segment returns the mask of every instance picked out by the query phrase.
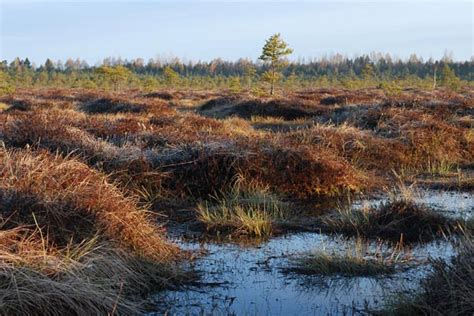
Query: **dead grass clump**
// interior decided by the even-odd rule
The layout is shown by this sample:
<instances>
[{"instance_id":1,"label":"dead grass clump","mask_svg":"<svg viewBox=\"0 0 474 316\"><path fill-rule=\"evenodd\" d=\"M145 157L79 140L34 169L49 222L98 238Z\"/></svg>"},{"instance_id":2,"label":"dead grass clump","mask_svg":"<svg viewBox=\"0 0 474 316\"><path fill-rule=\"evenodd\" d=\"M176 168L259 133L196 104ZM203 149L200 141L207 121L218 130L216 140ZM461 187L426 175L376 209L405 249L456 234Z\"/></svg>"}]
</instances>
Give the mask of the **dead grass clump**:
<instances>
[{"instance_id":1,"label":"dead grass clump","mask_svg":"<svg viewBox=\"0 0 474 316\"><path fill-rule=\"evenodd\" d=\"M51 315L61 315L66 313L70 315L105 314L114 312L123 314L139 312L140 308L135 302L124 299L120 291L120 286L125 283L125 279L140 277L128 269L123 257L110 254L96 254L94 249L88 250L76 258L65 253L37 250L31 249L31 243L27 252L13 253L4 249L0 249L0 312L11 315L34 314ZM123 280L117 280L113 273L120 273ZM79 247L71 250L79 252L83 250ZM0 237L2 242L5 240L2 232ZM92 269L99 269L98 273L93 273Z\"/></svg>"},{"instance_id":2,"label":"dead grass clump","mask_svg":"<svg viewBox=\"0 0 474 316\"><path fill-rule=\"evenodd\" d=\"M347 159L352 165L364 170L377 172L386 174L392 170L398 170L411 163L408 153L409 151L408 146L396 139L388 139L375 135L368 131L361 130L356 127L344 124L338 126L318 124L310 128L296 131L287 134L285 137L298 143L328 149Z\"/></svg>"},{"instance_id":3,"label":"dead grass clump","mask_svg":"<svg viewBox=\"0 0 474 316\"><path fill-rule=\"evenodd\" d=\"M379 238L395 242L402 240L406 242L429 241L438 236L442 235L444 231L452 231L456 229L457 225L456 221L447 218L423 206L417 204L410 200L397 199L383 203L378 207L367 208L363 209L341 208L336 211L336 213L322 217L322 226L329 231L372 238Z\"/></svg>"},{"instance_id":4,"label":"dead grass clump","mask_svg":"<svg viewBox=\"0 0 474 316\"><path fill-rule=\"evenodd\" d=\"M168 188L179 195L206 196L224 188L236 172L232 167L232 162L239 153L233 153L230 144L219 146L211 142L212 138L225 140L231 131L227 124L195 115L185 115L165 124L172 125L152 126L145 120L129 117L104 117L100 116L86 117L78 112L52 111L39 111L20 115L8 116L0 125L3 140L9 146L18 147L31 146L43 148L66 155L73 153L95 168L111 173L124 184L135 186L149 185L150 181L160 187L163 173L172 173L167 179ZM231 169L228 174L222 172L226 167ZM203 144L199 142L201 138L210 144Z\"/></svg>"},{"instance_id":5,"label":"dead grass clump","mask_svg":"<svg viewBox=\"0 0 474 316\"><path fill-rule=\"evenodd\" d=\"M311 128L315 123L315 119L298 119L289 121L282 119L284 118L268 117L252 116L250 120L251 126L258 130L271 131L269 132L278 133L276 132L286 133L297 130L305 130Z\"/></svg>"},{"instance_id":6,"label":"dead grass clump","mask_svg":"<svg viewBox=\"0 0 474 316\"><path fill-rule=\"evenodd\" d=\"M251 100L238 103L234 109L235 115L244 118L249 119L253 116L277 117L281 117L287 120L292 120L319 115L325 110L314 107L309 107L295 100L287 100L273 99L265 102L258 100Z\"/></svg>"},{"instance_id":7,"label":"dead grass clump","mask_svg":"<svg viewBox=\"0 0 474 316\"><path fill-rule=\"evenodd\" d=\"M435 113L431 114L422 109L388 108L384 109L380 108L371 115L377 115L374 131L377 135L388 138L396 138L408 147L408 156L410 160L410 167L422 171L426 171L430 165L435 165L445 161L454 164L464 163L471 160L474 153L474 146L470 140L466 137L465 129L461 127L450 124L449 119L443 119Z\"/></svg>"},{"instance_id":8,"label":"dead grass clump","mask_svg":"<svg viewBox=\"0 0 474 316\"><path fill-rule=\"evenodd\" d=\"M175 99L176 95L174 93L166 91L157 91L159 92L154 92L148 93L144 96L147 98L157 98L168 101Z\"/></svg>"},{"instance_id":9,"label":"dead grass clump","mask_svg":"<svg viewBox=\"0 0 474 316\"><path fill-rule=\"evenodd\" d=\"M388 306L384 314L393 315L472 315L474 312L474 245L470 237L466 237L458 254L453 258L451 263L447 263L441 260L433 261L433 270L429 276L421 282L421 291L413 296L402 295L395 302Z\"/></svg>"},{"instance_id":10,"label":"dead grass clump","mask_svg":"<svg viewBox=\"0 0 474 316\"><path fill-rule=\"evenodd\" d=\"M161 228L153 224L149 213L137 207L137 201L132 198L127 198L102 175L92 170L86 165L74 159L66 159L45 153L35 153L27 151L8 151L0 148L0 180L2 220L7 226L10 220L17 225L38 225L55 235L61 235L62 241L72 239L77 240L77 236L82 237L83 231L92 231L99 232L108 238L116 241L125 248L130 249L141 255L158 260L163 260L173 257L177 252L177 248L164 240ZM69 222L81 219L78 223Z\"/></svg>"},{"instance_id":11,"label":"dead grass clump","mask_svg":"<svg viewBox=\"0 0 474 316\"><path fill-rule=\"evenodd\" d=\"M440 125L436 126L425 125L410 129L405 131L405 136L413 150L412 160L423 170L430 171L430 169L440 167L444 164L454 165L471 162L474 155L474 143L468 141L462 131L453 127Z\"/></svg>"},{"instance_id":12,"label":"dead grass clump","mask_svg":"<svg viewBox=\"0 0 474 316\"><path fill-rule=\"evenodd\" d=\"M343 104L347 103L347 97L342 95L338 95L336 96L328 96L324 97L320 100L320 104L323 105L328 105Z\"/></svg>"},{"instance_id":13,"label":"dead grass clump","mask_svg":"<svg viewBox=\"0 0 474 316\"><path fill-rule=\"evenodd\" d=\"M249 153L237 149L234 144L230 143L226 144L216 143L202 144L197 143L182 145L159 152L150 151L146 158L154 169L168 175L163 180L163 186L169 191L181 197L189 196L197 198L205 198L218 192L227 189L232 185L239 170L240 160L246 159Z\"/></svg>"},{"instance_id":14,"label":"dead grass clump","mask_svg":"<svg viewBox=\"0 0 474 316\"><path fill-rule=\"evenodd\" d=\"M26 93L22 92L22 93L0 99L5 103L10 105L8 111L13 113L18 112L26 112L34 110L45 109L73 109L73 103L66 99L60 99L52 98L54 99L45 98L40 95L33 93Z\"/></svg>"},{"instance_id":15,"label":"dead grass clump","mask_svg":"<svg viewBox=\"0 0 474 316\"><path fill-rule=\"evenodd\" d=\"M20 115L8 116L0 125L0 135L7 146L16 147L32 147L44 148L54 153L60 152L64 157L72 153L90 165L100 170L120 176L135 176L139 172L144 178L146 173L150 171L150 166L145 160L140 143L135 145L127 139L130 135L145 132L148 127L141 120L128 117L116 117L112 118L100 117L89 117L74 111L64 111L35 111Z\"/></svg>"},{"instance_id":16,"label":"dead grass clump","mask_svg":"<svg viewBox=\"0 0 474 316\"><path fill-rule=\"evenodd\" d=\"M279 99L263 100L257 99L245 100L224 98L224 99L211 100L201 106L199 110L201 114L217 118L223 118L233 116L249 119L253 116L274 117L280 117L286 120L292 120L319 115L325 111L325 109L313 104L305 104L298 100L288 99Z\"/></svg>"},{"instance_id":17,"label":"dead grass clump","mask_svg":"<svg viewBox=\"0 0 474 316\"><path fill-rule=\"evenodd\" d=\"M136 197L127 197L104 176L78 160L42 152L35 152L28 150L8 150L0 147L0 314L80 315L99 314L137 314L143 310L136 295L152 289L177 285L185 277L175 263L181 256L178 248L165 239L162 227L154 223L157 219L144 208L139 208Z\"/></svg>"},{"instance_id":18,"label":"dead grass clump","mask_svg":"<svg viewBox=\"0 0 474 316\"><path fill-rule=\"evenodd\" d=\"M246 179L259 182L276 192L293 199L301 198L308 199L324 196L334 196L349 191L357 191L364 187L364 178L347 163L328 152L321 150L317 152L303 147L292 147L283 143L272 144L266 140L258 141L246 139L236 142L219 142L203 144L198 143L181 146L158 153L150 152L147 158L155 170L168 174L164 181L164 187L171 191L196 197L206 197L231 187L237 175L241 174Z\"/></svg>"},{"instance_id":19,"label":"dead grass clump","mask_svg":"<svg viewBox=\"0 0 474 316\"><path fill-rule=\"evenodd\" d=\"M309 89L298 91L293 93L293 96L299 99L307 100L319 103L323 105L338 105L355 103L362 104L367 104L376 102L379 100L383 99L383 93L381 90L369 88L366 89L352 90L333 88L320 88L316 89Z\"/></svg>"},{"instance_id":20,"label":"dead grass clump","mask_svg":"<svg viewBox=\"0 0 474 316\"><path fill-rule=\"evenodd\" d=\"M9 103L9 107L8 111L30 111L33 107L33 103L31 100L27 99L21 99L19 100L13 100L13 101Z\"/></svg>"},{"instance_id":21,"label":"dead grass clump","mask_svg":"<svg viewBox=\"0 0 474 316\"><path fill-rule=\"evenodd\" d=\"M21 115L7 116L0 135L8 146L17 147L31 146L45 148L52 152L58 152L63 155L67 155L74 152L75 154L80 156L91 165L93 165L99 162L104 163L115 161L119 161L129 156L124 151L110 143L95 137L88 132L74 126L75 125L85 125L87 121L86 117L81 117L80 113L72 111L37 111ZM110 123L108 128L113 129Z\"/></svg>"},{"instance_id":22,"label":"dead grass clump","mask_svg":"<svg viewBox=\"0 0 474 316\"><path fill-rule=\"evenodd\" d=\"M124 139L129 139L143 132L149 131L153 129L151 122L150 123L146 117L133 116L129 114L117 114L119 115L108 116L95 116L89 117L85 120L71 125L85 131L96 137L106 140L112 143L117 143ZM163 115L162 119L172 119L172 116Z\"/></svg>"},{"instance_id":23,"label":"dead grass clump","mask_svg":"<svg viewBox=\"0 0 474 316\"><path fill-rule=\"evenodd\" d=\"M98 241L97 237L75 244L69 244L61 249L50 245L43 232L38 228L34 230L19 227L9 230L0 230L0 313L11 315L23 314L34 315L49 315L134 314L141 312L143 308L135 296L156 287L168 286L171 276L178 278L179 274L166 265L150 262L119 249L112 243Z\"/></svg>"},{"instance_id":24,"label":"dead grass clump","mask_svg":"<svg viewBox=\"0 0 474 316\"><path fill-rule=\"evenodd\" d=\"M247 165L241 168L246 178L257 179L263 183L268 184L277 191L291 198L309 199L322 196L336 196L349 191L358 191L366 185L366 181L363 176L354 169L346 162L329 151L322 149L316 151L304 146L294 146L290 143L283 141L275 144L268 143L258 144L253 148L254 154L251 160L247 160Z\"/></svg>"},{"instance_id":25,"label":"dead grass clump","mask_svg":"<svg viewBox=\"0 0 474 316\"><path fill-rule=\"evenodd\" d=\"M139 113L148 111L144 105L131 103L125 100L119 99L103 98L84 103L81 108L84 112L92 114L103 114L107 113L111 114L118 113Z\"/></svg>"},{"instance_id":26,"label":"dead grass clump","mask_svg":"<svg viewBox=\"0 0 474 316\"><path fill-rule=\"evenodd\" d=\"M235 103L238 99L238 98L230 96L226 96L228 97L221 97L210 99L200 106L200 111L203 111L216 110L221 107L223 107L227 105Z\"/></svg>"},{"instance_id":27,"label":"dead grass clump","mask_svg":"<svg viewBox=\"0 0 474 316\"><path fill-rule=\"evenodd\" d=\"M288 137L293 140L330 148L350 160L352 164L360 168L377 172L386 173L392 169L405 171L411 174L429 173L433 170L441 169L447 165L455 166L469 163L474 155L474 144L467 129L459 125L451 112L446 118L438 117L436 113L431 114L423 108L386 107L376 105L372 106L354 106L337 109L321 119L326 125L317 125L313 127L288 133ZM327 124L333 121L336 125Z\"/></svg>"}]
</instances>

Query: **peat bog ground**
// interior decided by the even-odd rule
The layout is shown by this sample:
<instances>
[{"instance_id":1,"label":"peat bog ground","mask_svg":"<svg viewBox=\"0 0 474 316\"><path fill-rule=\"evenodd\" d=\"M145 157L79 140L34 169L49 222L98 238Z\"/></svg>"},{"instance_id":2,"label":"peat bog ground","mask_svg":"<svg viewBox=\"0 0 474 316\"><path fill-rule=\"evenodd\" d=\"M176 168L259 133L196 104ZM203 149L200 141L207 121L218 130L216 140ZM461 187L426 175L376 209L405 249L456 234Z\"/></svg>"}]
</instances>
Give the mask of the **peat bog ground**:
<instances>
[{"instance_id":1,"label":"peat bog ground","mask_svg":"<svg viewBox=\"0 0 474 316\"><path fill-rule=\"evenodd\" d=\"M474 108L472 92L403 90L396 96L388 96L380 89L317 89L291 92L283 97L257 98L243 92L182 90L145 93L139 91L111 92L77 89L18 89L13 95L0 98L0 314L82 315L87 314L256 314L260 315L317 314L470 314L474 312L473 248L472 239L474 203Z\"/></svg>"}]
</instances>

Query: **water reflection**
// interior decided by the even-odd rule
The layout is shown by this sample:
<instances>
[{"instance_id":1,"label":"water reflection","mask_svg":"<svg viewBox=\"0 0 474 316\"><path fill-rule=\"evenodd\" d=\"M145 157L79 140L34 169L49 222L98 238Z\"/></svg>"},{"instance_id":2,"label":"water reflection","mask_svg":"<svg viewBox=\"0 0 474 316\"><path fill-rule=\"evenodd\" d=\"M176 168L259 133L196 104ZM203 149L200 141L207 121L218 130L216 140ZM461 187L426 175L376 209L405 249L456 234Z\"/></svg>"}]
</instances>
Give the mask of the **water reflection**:
<instances>
[{"instance_id":1,"label":"water reflection","mask_svg":"<svg viewBox=\"0 0 474 316\"><path fill-rule=\"evenodd\" d=\"M182 243L183 248L196 250L204 247L210 252L195 263L195 268L203 273L202 285L176 291L170 291L156 295L154 299L156 307L160 314L165 312L182 315L232 314L241 315L289 315L354 314L363 313L364 309L380 307L383 303L386 295L397 290L402 286L414 287L429 269L424 265L387 277L378 278L358 277L354 278L334 277L301 277L286 274L282 271L296 255L324 248L344 251L350 241L315 233L301 233L275 238L258 246L244 247L235 244L189 243ZM415 247L413 251L418 258L435 257L446 258L453 254L453 246L448 242L435 242Z\"/></svg>"}]
</instances>

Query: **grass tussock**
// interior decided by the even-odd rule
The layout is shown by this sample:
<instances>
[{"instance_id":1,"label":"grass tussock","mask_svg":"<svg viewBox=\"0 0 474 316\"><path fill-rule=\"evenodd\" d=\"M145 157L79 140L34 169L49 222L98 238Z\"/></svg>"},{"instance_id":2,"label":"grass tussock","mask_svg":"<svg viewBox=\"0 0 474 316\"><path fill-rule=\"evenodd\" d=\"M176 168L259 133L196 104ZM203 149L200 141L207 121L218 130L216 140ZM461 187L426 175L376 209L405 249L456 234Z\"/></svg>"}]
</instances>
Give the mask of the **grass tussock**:
<instances>
[{"instance_id":1,"label":"grass tussock","mask_svg":"<svg viewBox=\"0 0 474 316\"><path fill-rule=\"evenodd\" d=\"M447 263L441 260L433 261L433 271L422 281L420 290L417 294L410 296L402 295L392 302L382 314L389 315L472 315L474 312L474 244L470 238L462 242L459 252L451 261Z\"/></svg>"},{"instance_id":2,"label":"grass tussock","mask_svg":"<svg viewBox=\"0 0 474 316\"><path fill-rule=\"evenodd\" d=\"M246 131L240 122L226 121L222 122L191 115L175 118L163 117L159 122L153 117L148 120L129 116L121 117L103 117L89 116L69 110L65 111L47 111L31 112L6 116L0 128L5 144L16 147L37 146L66 155L72 152L82 158L88 165L123 177L122 182L132 183L136 186L146 185L148 181L155 181L158 188L162 182L164 189L178 196L204 197L229 187L237 173L245 173L245 176L268 185L274 190L286 195L305 198L311 198L323 195L336 195L346 191L361 189L364 185L362 178L351 166L327 150L322 149L315 151L289 143L284 140L268 138L263 135ZM168 174L166 180L147 175Z\"/></svg>"},{"instance_id":3,"label":"grass tussock","mask_svg":"<svg viewBox=\"0 0 474 316\"><path fill-rule=\"evenodd\" d=\"M260 179L263 183L267 183L276 190L292 198L301 199L309 199L322 196L335 196L340 195L349 191L357 191L365 188L367 179L344 160L339 158L330 151L323 149L316 151L304 146L297 146L284 140L280 140L275 144L261 145L255 148L255 155L250 165L244 168L247 177Z\"/></svg>"},{"instance_id":4,"label":"grass tussock","mask_svg":"<svg viewBox=\"0 0 474 316\"><path fill-rule=\"evenodd\" d=\"M135 314L143 309L135 296L147 290L175 285L186 277L178 268L177 261L181 256L178 248L165 239L162 227L154 223L155 219L147 210L139 208L136 198L127 197L103 175L77 160L47 153L28 150L8 150L0 147L0 314L80 315L89 314Z\"/></svg>"},{"instance_id":5,"label":"grass tussock","mask_svg":"<svg viewBox=\"0 0 474 316\"><path fill-rule=\"evenodd\" d=\"M135 200L126 197L101 174L92 170L86 165L74 159L66 159L45 153L36 154L26 151L10 151L0 148L0 186L1 198L0 205L2 222L7 226L33 225L33 220L38 222L41 227L46 226L56 241L61 243L84 232L99 231L109 238L117 241L125 247L151 258L162 259L173 255L176 251L176 247L166 242L162 236L162 230L157 226L151 223L150 212L137 208Z\"/></svg>"},{"instance_id":6,"label":"grass tussock","mask_svg":"<svg viewBox=\"0 0 474 316\"><path fill-rule=\"evenodd\" d=\"M398 102L386 100L378 90L338 91L331 89L311 91L303 91L289 95L284 99L247 99L242 96L226 97L222 94L197 92L172 92L173 102L183 99L203 100L211 98L198 112L243 108L241 118L215 119L177 110L170 103L159 96L149 98L137 92L109 94L76 90L32 91L20 91L13 98L28 103L27 111L8 111L0 114L0 136L7 145L16 147L37 146L66 155L73 152L81 157L90 166L122 177L122 183L130 183L136 187L159 187L173 195L181 197L205 197L220 190L228 188L236 174L246 172L245 176L270 186L274 190L291 198L306 199L338 195L350 191L370 190L387 181L392 169L408 175L415 175L427 172L437 176L448 172L454 166L462 166L470 161L474 151L472 139L466 126L459 123L458 116L465 117L470 113L463 96L444 95L439 91L417 95L407 91ZM286 115L280 109L309 111L310 116ZM77 111L86 104L97 106L106 116L92 109L93 113ZM252 125L270 125L269 131L254 130ZM160 173L169 175L168 180L152 176ZM350 102L362 102L356 106Z\"/></svg>"},{"instance_id":7,"label":"grass tussock","mask_svg":"<svg viewBox=\"0 0 474 316\"><path fill-rule=\"evenodd\" d=\"M126 112L135 113L146 112L146 107L142 105L134 104L129 103L121 100L115 99L106 98L102 98L96 100L90 101L82 105L81 109L87 113L94 114L103 114L110 113L108 114L121 113L128 113Z\"/></svg>"},{"instance_id":8,"label":"grass tussock","mask_svg":"<svg viewBox=\"0 0 474 316\"><path fill-rule=\"evenodd\" d=\"M369 245L358 238L353 246L347 249L343 253L330 252L325 249L304 256L293 260L292 264L286 271L306 275L319 275L323 276L338 275L350 277L353 276L374 276L391 274L396 272L398 268L406 267L410 258L408 254L396 247L392 251L383 250L380 244L375 251L369 251Z\"/></svg>"},{"instance_id":9,"label":"grass tussock","mask_svg":"<svg viewBox=\"0 0 474 316\"><path fill-rule=\"evenodd\" d=\"M220 194L214 198L211 202L203 202L199 203L196 209L197 215L197 219L206 226L207 231L215 234L246 235L253 237L268 237L272 232L273 222L286 218L289 206L269 191L269 187L263 187L257 184L244 185L241 179L237 181L229 192Z\"/></svg>"},{"instance_id":10,"label":"grass tussock","mask_svg":"<svg viewBox=\"0 0 474 316\"><path fill-rule=\"evenodd\" d=\"M356 191L364 186L364 178L346 163L327 151L313 152L304 148L292 147L284 143L273 144L268 140L258 141L246 139L238 142L219 142L204 144L193 144L176 147L149 157L151 164L157 169L169 175L164 181L164 187L171 191L181 195L191 195L204 198L222 190L230 189L236 177L240 174L246 178L261 183L274 191L291 198L301 198L308 199L323 196L333 196L349 191Z\"/></svg>"},{"instance_id":11,"label":"grass tussock","mask_svg":"<svg viewBox=\"0 0 474 316\"><path fill-rule=\"evenodd\" d=\"M184 276L169 266L140 258L118 248L112 243L99 240L97 236L82 242L60 248L49 245L44 232L39 229L32 231L25 228L18 227L13 229L0 231L0 310L2 314L15 315L48 315L133 314L140 312L143 308L135 296L148 290L172 285L168 281L172 275L176 279Z\"/></svg>"},{"instance_id":12,"label":"grass tussock","mask_svg":"<svg viewBox=\"0 0 474 316\"><path fill-rule=\"evenodd\" d=\"M282 118L286 120L292 120L311 117L319 115L327 110L323 107L303 101L305 100L292 99L271 99L267 100L253 99L225 98L212 99L201 106L199 110L202 115L218 118L222 118L236 116L241 118L250 119L255 116Z\"/></svg>"},{"instance_id":13,"label":"grass tussock","mask_svg":"<svg viewBox=\"0 0 474 316\"><path fill-rule=\"evenodd\" d=\"M396 139L386 139L345 123L339 125L327 124L317 124L309 128L291 132L286 136L289 140L312 147L316 150L320 148L328 149L347 159L353 166L366 171L373 171L384 174L394 169L399 169L410 164L410 160L408 155L409 150L404 143Z\"/></svg>"},{"instance_id":14,"label":"grass tussock","mask_svg":"<svg viewBox=\"0 0 474 316\"><path fill-rule=\"evenodd\" d=\"M119 96L114 97L109 97L101 98L85 102L80 107L80 109L85 112L91 114L106 114L129 113L134 113L136 114L148 112L171 112L166 102L158 100L143 100L139 99L138 101Z\"/></svg>"},{"instance_id":15,"label":"grass tussock","mask_svg":"<svg viewBox=\"0 0 474 316\"><path fill-rule=\"evenodd\" d=\"M438 236L443 236L445 232L455 231L458 227L459 223L451 219L447 218L424 206L417 204L411 200L396 198L395 197L377 207L367 207L359 209L353 209L350 207L339 207L336 212L322 217L321 221L323 229L333 232L362 236L368 238L378 238L396 242L401 240L407 242L430 241Z\"/></svg>"}]
</instances>

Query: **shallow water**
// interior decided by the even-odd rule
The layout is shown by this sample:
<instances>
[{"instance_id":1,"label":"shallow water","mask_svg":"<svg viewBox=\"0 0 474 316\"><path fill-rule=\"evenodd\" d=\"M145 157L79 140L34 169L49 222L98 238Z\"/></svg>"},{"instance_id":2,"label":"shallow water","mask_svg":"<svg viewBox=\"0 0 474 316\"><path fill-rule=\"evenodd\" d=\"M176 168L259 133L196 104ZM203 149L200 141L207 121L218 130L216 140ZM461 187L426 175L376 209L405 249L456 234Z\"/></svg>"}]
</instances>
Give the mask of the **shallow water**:
<instances>
[{"instance_id":1,"label":"shallow water","mask_svg":"<svg viewBox=\"0 0 474 316\"><path fill-rule=\"evenodd\" d=\"M355 314L367 307L376 308L384 302L383 296L398 289L405 283L414 283L422 277L429 268L425 265L388 277L371 278L365 277L348 278L344 277L302 277L285 273L281 269L286 267L295 254L305 253L324 248L329 250L346 248L346 241L315 233L300 233L275 238L258 246L245 247L234 244L190 243L182 243L182 247L196 250L204 247L210 254L196 261L195 268L203 273L203 285L178 291L170 291L158 294L154 299L159 313L199 315L216 314L257 315L290 315ZM449 242L434 242L412 250L418 258L435 257L446 258L453 254L453 248Z\"/></svg>"},{"instance_id":2,"label":"shallow water","mask_svg":"<svg viewBox=\"0 0 474 316\"><path fill-rule=\"evenodd\" d=\"M297 233L273 238L256 246L245 246L228 243L220 244L209 242L192 242L178 241L182 248L194 250L205 250L209 253L195 261L194 268L202 273L202 284L175 291L162 292L152 297L156 312L149 315L167 313L173 315L329 315L366 314L363 310L381 308L387 298L401 290L414 289L430 269L429 265L424 263L410 269L389 276L372 278L368 277L316 276L301 276L285 273L282 269L288 266L297 255L310 253L324 248L331 252L345 251L354 241L316 233ZM474 201L470 193L420 191L416 200L454 217L470 217L474 210ZM439 258L447 260L454 254L454 247L450 242L443 240L415 246L410 251L417 260L424 261L428 258ZM358 202L359 207L365 203L374 204L381 203L383 199Z\"/></svg>"},{"instance_id":3,"label":"shallow water","mask_svg":"<svg viewBox=\"0 0 474 316\"><path fill-rule=\"evenodd\" d=\"M419 189L413 194L414 202L428 206L434 210L450 217L461 218L465 219L474 216L474 194L467 192L445 191ZM387 201L388 197L380 197L375 199L370 199L357 201L353 207L377 206L383 202Z\"/></svg>"},{"instance_id":4,"label":"shallow water","mask_svg":"<svg viewBox=\"0 0 474 316\"><path fill-rule=\"evenodd\" d=\"M474 214L474 194L466 192L444 191L437 191L425 190L420 192L420 196L415 198L416 201L423 203L448 216L459 217L464 219L472 217Z\"/></svg>"}]
</instances>

